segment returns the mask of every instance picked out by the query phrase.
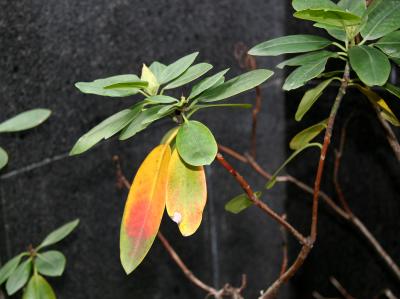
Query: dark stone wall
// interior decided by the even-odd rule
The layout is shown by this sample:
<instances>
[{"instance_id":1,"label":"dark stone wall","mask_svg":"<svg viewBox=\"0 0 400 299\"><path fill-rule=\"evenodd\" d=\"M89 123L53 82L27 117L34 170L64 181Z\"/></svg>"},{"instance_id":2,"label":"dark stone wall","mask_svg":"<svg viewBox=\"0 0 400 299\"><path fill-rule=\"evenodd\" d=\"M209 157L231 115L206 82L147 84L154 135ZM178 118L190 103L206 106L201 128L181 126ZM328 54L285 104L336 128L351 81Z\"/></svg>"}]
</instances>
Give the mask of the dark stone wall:
<instances>
[{"instance_id":1,"label":"dark stone wall","mask_svg":"<svg viewBox=\"0 0 400 299\"><path fill-rule=\"evenodd\" d=\"M200 59L215 64L215 70L231 67L231 76L242 73L233 56L233 46L240 41L250 45L283 34L285 15L284 2L277 0L133 1L124 0L54 1L0 0L0 121L29 108L46 107L53 111L52 117L43 125L29 132L0 136L0 143L10 153L10 163L0 175L0 255L2 263L31 244L38 244L46 233L63 223L77 217L81 218L81 224L73 235L58 246L68 257L66 273L62 278L50 279L59 298L202 298L206 295L192 286L173 263L157 240L144 262L133 274L127 277L120 266L118 249L119 227L126 195L115 187L114 169L111 157L116 154L121 156L126 175L131 179L142 160L172 125L168 122L160 122L126 142L111 141L103 143L82 156L68 158L68 151L80 136L110 114L129 105L133 99L112 99L80 94L72 85L78 81L86 81L117 74L139 72L142 63L158 60L168 63L187 53L200 50ZM161 228L193 271L208 283L221 287L226 281L239 285L241 273L248 273L249 281L246 297L256 297L259 291L275 279L279 271L281 255L281 241L278 225L254 208L236 216L227 214L223 209L224 202L242 191L233 180L218 164L208 167L209 198L201 229L192 237L183 239L169 219L165 219ZM264 106L259 127L259 162L270 169L275 169L284 158L284 107L283 95L280 91L281 76L279 72L263 89ZM198 118L209 125L219 142L243 151L248 148L251 120L250 111L236 111L227 109L199 114ZM267 200L279 213L283 211L284 188L273 189ZM231 161L251 179L255 189L261 189L264 182L236 161ZM260 66L271 67L277 63L277 59L260 59ZM254 101L254 92L237 99L243 101ZM288 296L285 288L281 298Z\"/></svg>"},{"instance_id":2,"label":"dark stone wall","mask_svg":"<svg viewBox=\"0 0 400 299\"><path fill-rule=\"evenodd\" d=\"M326 167L321 189L338 201L333 184L333 168L334 148L339 147L340 132L346 120L353 114L347 130L347 136L339 175L342 188L350 207L386 250L396 263L400 263L398 232L400 228L399 216L400 206L399 198L400 172L399 164L386 140L384 132L368 100L352 89L346 95L340 108L334 129L333 138L326 162ZM292 281L294 298L312 298L312 292L316 291L326 297L336 297L340 295L328 280L333 275L356 298L373 298L386 288L391 289L396 296L400 296L400 290L398 281L362 235L347 222L341 219L328 208L325 204L321 203L318 230L318 239L314 248L301 270ZM330 109L339 86L330 87L306 115L301 123L294 122L294 116L299 102L307 88L286 93L287 143L299 131L328 117ZM288 184L286 208L290 220L304 231L309 231L311 204L310 196ZM289 173L303 180L311 186L313 185L319 155L316 150L311 149L302 155L287 168ZM305 33L320 34L324 32L311 27L311 23L293 19L287 23L287 34ZM383 90L376 89L399 116L398 100ZM293 241L290 245L291 258L295 258L299 250ZM331 63L328 67L335 70L345 67L341 64ZM391 83L396 83L396 73L392 73ZM400 136L399 128L393 128L398 137ZM315 87L315 81L306 88ZM288 15L293 11L288 5Z\"/></svg>"}]
</instances>

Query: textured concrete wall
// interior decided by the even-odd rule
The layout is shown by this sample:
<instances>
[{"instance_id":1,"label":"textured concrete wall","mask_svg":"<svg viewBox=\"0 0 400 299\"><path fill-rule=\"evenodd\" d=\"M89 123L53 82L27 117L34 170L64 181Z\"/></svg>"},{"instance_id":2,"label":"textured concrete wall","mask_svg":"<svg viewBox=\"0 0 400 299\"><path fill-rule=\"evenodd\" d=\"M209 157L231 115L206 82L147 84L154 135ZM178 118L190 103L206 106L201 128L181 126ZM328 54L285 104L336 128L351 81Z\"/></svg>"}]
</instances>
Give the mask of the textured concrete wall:
<instances>
[{"instance_id":1,"label":"textured concrete wall","mask_svg":"<svg viewBox=\"0 0 400 299\"><path fill-rule=\"evenodd\" d=\"M81 220L79 229L58 247L66 253L68 260L65 276L59 279L51 279L60 298L114 298L203 298L204 294L191 286L157 241L143 264L129 278L124 274L119 262L118 241L119 229L126 193L115 188L112 154L121 155L126 175L131 178L145 156L172 124L167 122L160 122L133 139L123 142L113 140L103 143L82 156L71 158L66 155L77 138L104 118L131 103L130 99L110 99L79 94L72 83L123 73L137 73L142 63L156 59L167 63L187 53L200 50L200 59L214 64L216 71L231 66L231 75L242 73L232 54L235 43L242 41L250 45L269 38L282 35L285 21L284 2L279 0L130 1L126 0L50 1L0 0L0 121L21 111L35 107L48 107L54 112L48 123L30 132L0 136L0 143L10 154L11 162L0 175L0 257L3 262L23 249L30 243L37 244L49 230L78 216ZM181 238L175 226L166 218L161 228L194 272L207 282L220 287L226 282L238 284L242 273L248 273L249 285L246 295L254 298L258 292L275 278L279 270L281 254L279 228L254 207L238 216L229 215L223 210L224 202L242 191L218 164L208 168L209 199L201 228L194 237ZM264 108L261 113L259 151L260 163L272 170L284 159L284 109L279 74L264 87ZM199 114L199 118L210 126L219 142L243 151L247 149L251 121L250 112L223 110ZM284 189L276 188L268 199L273 207L282 213ZM264 181L250 175L248 170L234 162L252 181L255 189L262 188ZM276 64L276 59L260 60L260 66L270 67ZM252 101L255 94L250 93L239 100Z\"/></svg>"}]
</instances>

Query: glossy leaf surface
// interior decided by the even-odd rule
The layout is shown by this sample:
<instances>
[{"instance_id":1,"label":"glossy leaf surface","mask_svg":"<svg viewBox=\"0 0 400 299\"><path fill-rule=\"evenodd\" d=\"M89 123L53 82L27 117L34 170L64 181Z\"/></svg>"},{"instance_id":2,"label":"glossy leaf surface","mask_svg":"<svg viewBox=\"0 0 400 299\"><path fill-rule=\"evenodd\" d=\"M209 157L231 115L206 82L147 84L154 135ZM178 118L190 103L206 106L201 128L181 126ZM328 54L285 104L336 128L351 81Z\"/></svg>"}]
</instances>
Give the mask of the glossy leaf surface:
<instances>
[{"instance_id":1,"label":"glossy leaf surface","mask_svg":"<svg viewBox=\"0 0 400 299\"><path fill-rule=\"evenodd\" d=\"M179 59L173 63L167 66L161 73L159 82L160 84L164 84L169 82L175 79L185 72L193 63L199 53L195 51L195 53L190 54Z\"/></svg>"},{"instance_id":2,"label":"glossy leaf surface","mask_svg":"<svg viewBox=\"0 0 400 299\"><path fill-rule=\"evenodd\" d=\"M51 276L53 277L62 275L64 271L66 263L66 259L64 255L60 252L59 251L51 250L52 251L42 252L44 253L39 253L35 261L35 262L38 272L46 276Z\"/></svg>"},{"instance_id":3,"label":"glossy leaf surface","mask_svg":"<svg viewBox=\"0 0 400 299\"><path fill-rule=\"evenodd\" d=\"M184 85L195 80L203 75L213 68L212 64L205 63L199 63L188 68L183 74L173 81L168 84L163 88L166 90L176 88Z\"/></svg>"},{"instance_id":4,"label":"glossy leaf surface","mask_svg":"<svg viewBox=\"0 0 400 299\"><path fill-rule=\"evenodd\" d=\"M253 205L253 203L249 198L247 194L243 193L235 197L228 202L224 205L225 210L234 214L237 214L241 212L249 207ZM257 191L259 192L254 192L254 193L258 199L261 195L261 192Z\"/></svg>"},{"instance_id":5,"label":"glossy leaf surface","mask_svg":"<svg viewBox=\"0 0 400 299\"><path fill-rule=\"evenodd\" d=\"M302 148L305 146L322 132L327 126L327 120L325 120L321 122L311 126L303 130L294 136L291 140L289 145L291 150L297 150Z\"/></svg>"},{"instance_id":6,"label":"glossy leaf surface","mask_svg":"<svg viewBox=\"0 0 400 299\"><path fill-rule=\"evenodd\" d=\"M376 48L377 47L387 55L393 58L400 58L400 31L395 31L385 36L375 43Z\"/></svg>"},{"instance_id":7,"label":"glossy leaf surface","mask_svg":"<svg viewBox=\"0 0 400 299\"><path fill-rule=\"evenodd\" d=\"M224 77L224 76L228 71L230 69L226 69L222 71L201 81L195 85L194 85L188 98L194 98L196 97L206 90L213 87L220 79Z\"/></svg>"},{"instance_id":8,"label":"glossy leaf surface","mask_svg":"<svg viewBox=\"0 0 400 299\"><path fill-rule=\"evenodd\" d=\"M322 59L334 57L338 57L338 54L329 51L323 50L322 51L318 51L300 55L284 61L277 65L278 68L282 68L286 66L299 66L307 64L316 63L314 62Z\"/></svg>"}]
</instances>

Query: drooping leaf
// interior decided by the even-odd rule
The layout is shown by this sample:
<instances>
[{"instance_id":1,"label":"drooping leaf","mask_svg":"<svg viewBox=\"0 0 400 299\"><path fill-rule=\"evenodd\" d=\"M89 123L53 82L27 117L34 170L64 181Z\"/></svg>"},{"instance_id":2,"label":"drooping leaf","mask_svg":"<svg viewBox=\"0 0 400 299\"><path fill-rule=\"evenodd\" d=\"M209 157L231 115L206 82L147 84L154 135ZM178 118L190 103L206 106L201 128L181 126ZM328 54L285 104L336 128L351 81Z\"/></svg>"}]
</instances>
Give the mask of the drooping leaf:
<instances>
[{"instance_id":1,"label":"drooping leaf","mask_svg":"<svg viewBox=\"0 0 400 299\"><path fill-rule=\"evenodd\" d=\"M102 96L117 97L124 97L136 94L139 92L139 88L123 87L119 88L107 89L105 87L114 85L115 84L119 84L133 82L142 82L136 75L130 74L126 74L124 75L119 75L101 79L98 79L91 82L79 82L74 85L83 93L90 94L94 94Z\"/></svg>"},{"instance_id":2,"label":"drooping leaf","mask_svg":"<svg viewBox=\"0 0 400 299\"><path fill-rule=\"evenodd\" d=\"M305 146L322 132L327 126L327 120L323 120L325 121L320 122L309 127L303 130L294 136L291 140L289 145L291 150L297 150L302 148Z\"/></svg>"},{"instance_id":3,"label":"drooping leaf","mask_svg":"<svg viewBox=\"0 0 400 299\"><path fill-rule=\"evenodd\" d=\"M310 143L299 149L293 152L289 157L275 172L269 181L267 182L266 187L267 189L271 189L275 184L276 183L276 179L279 173L285 168L287 164L293 160L296 156L306 149L312 147L317 147L321 149L322 149L322 145L319 143Z\"/></svg>"},{"instance_id":4,"label":"drooping leaf","mask_svg":"<svg viewBox=\"0 0 400 299\"><path fill-rule=\"evenodd\" d=\"M45 280L45 278L38 274L32 276L23 295L22 299L56 299L56 296L52 288L49 283Z\"/></svg>"},{"instance_id":5,"label":"drooping leaf","mask_svg":"<svg viewBox=\"0 0 400 299\"><path fill-rule=\"evenodd\" d=\"M109 117L93 128L85 134L78 139L71 151L69 155L75 155L80 154L88 150L103 139L107 139L111 137L119 132L125 127L134 119L138 116L142 109L145 102L140 102L130 109L125 109Z\"/></svg>"},{"instance_id":6,"label":"drooping leaf","mask_svg":"<svg viewBox=\"0 0 400 299\"><path fill-rule=\"evenodd\" d=\"M277 67L282 69L283 67L288 66L300 66L302 65L314 63L316 61L327 58L328 59L334 57L338 57L338 54L330 51L323 50L321 51L313 52L305 54L300 55L290 59L284 61L277 65Z\"/></svg>"},{"instance_id":7,"label":"drooping leaf","mask_svg":"<svg viewBox=\"0 0 400 299\"><path fill-rule=\"evenodd\" d=\"M146 98L146 100L151 102L153 103L164 104L173 103L177 103L178 101L178 100L170 96L162 95L156 95Z\"/></svg>"},{"instance_id":8,"label":"drooping leaf","mask_svg":"<svg viewBox=\"0 0 400 299\"><path fill-rule=\"evenodd\" d=\"M351 66L357 74L362 82L369 86L379 85L380 86L384 85L387 81L389 77L391 69L390 63L388 59L385 54L378 50L372 47L363 45L361 46L356 46L352 47L349 51L349 57Z\"/></svg>"},{"instance_id":9,"label":"drooping leaf","mask_svg":"<svg viewBox=\"0 0 400 299\"><path fill-rule=\"evenodd\" d=\"M37 248L37 250L41 249L41 248L55 244L59 242L65 238L77 227L79 223L79 219L76 219L63 225L46 236L46 237L42 242Z\"/></svg>"},{"instance_id":10,"label":"drooping leaf","mask_svg":"<svg viewBox=\"0 0 400 299\"><path fill-rule=\"evenodd\" d=\"M61 252L53 250L51 251L44 252L42 253L38 253L35 263L36 267L39 272L40 273L46 276L50 276L54 277L62 275L64 271L66 263L66 258Z\"/></svg>"},{"instance_id":11,"label":"drooping leaf","mask_svg":"<svg viewBox=\"0 0 400 299\"><path fill-rule=\"evenodd\" d=\"M203 166L192 166L185 163L179 155L177 150L175 149L172 154L168 169L168 176L166 204L167 213L172 220L177 223L180 231L183 236L189 236L195 233L195 232L201 224L203 211L207 198L207 190L205 173Z\"/></svg>"},{"instance_id":12,"label":"drooping leaf","mask_svg":"<svg viewBox=\"0 0 400 299\"><path fill-rule=\"evenodd\" d=\"M160 76L161 77L159 81L160 84L164 84L169 82L180 76L182 74L192 65L197 56L198 56L199 52L195 52L191 54L190 54L179 59L173 63L167 66L162 72Z\"/></svg>"},{"instance_id":13,"label":"drooping leaf","mask_svg":"<svg viewBox=\"0 0 400 299\"><path fill-rule=\"evenodd\" d=\"M298 106L295 116L296 121L300 121L307 112L312 106L319 98L322 94L326 87L328 87L330 83L334 80L339 78L330 78L320 83L319 85L312 89L309 89L304 95Z\"/></svg>"},{"instance_id":14,"label":"drooping leaf","mask_svg":"<svg viewBox=\"0 0 400 299\"><path fill-rule=\"evenodd\" d=\"M374 0L367 10L368 19L366 23L361 30L361 34L364 40L372 40L377 39L387 34L400 28L400 0Z\"/></svg>"},{"instance_id":15,"label":"drooping leaf","mask_svg":"<svg viewBox=\"0 0 400 299\"><path fill-rule=\"evenodd\" d=\"M1 147L0 148L0 170L7 165L8 161L8 155L6 151Z\"/></svg>"},{"instance_id":16,"label":"drooping leaf","mask_svg":"<svg viewBox=\"0 0 400 299\"><path fill-rule=\"evenodd\" d=\"M144 64L143 64L141 76L141 80L148 82L148 85L145 90L151 95L156 95L159 87L159 83L156 77L150 69Z\"/></svg>"},{"instance_id":17,"label":"drooping leaf","mask_svg":"<svg viewBox=\"0 0 400 299\"><path fill-rule=\"evenodd\" d=\"M283 54L294 53L300 53L323 49L333 43L329 40L320 36L310 35L290 35L286 36L277 38L267 41L261 43L253 47L248 53L255 56L275 56Z\"/></svg>"},{"instance_id":18,"label":"drooping leaf","mask_svg":"<svg viewBox=\"0 0 400 299\"><path fill-rule=\"evenodd\" d=\"M345 29L344 29L340 27L324 24L318 23L316 23L312 26L319 28L325 29L329 35L330 35L336 39L344 42L345 41L347 40L347 35Z\"/></svg>"},{"instance_id":19,"label":"drooping leaf","mask_svg":"<svg viewBox=\"0 0 400 299\"><path fill-rule=\"evenodd\" d=\"M385 100L379 95L370 89L357 84L356 87L368 98L371 103L379 108L381 112L382 117L383 117L393 125L396 126L400 126L400 122L399 120L387 104Z\"/></svg>"},{"instance_id":20,"label":"drooping leaf","mask_svg":"<svg viewBox=\"0 0 400 299\"><path fill-rule=\"evenodd\" d=\"M381 50L387 55L392 58L399 58L400 60L400 31L395 31L383 37L377 42L376 41L375 46L379 48Z\"/></svg>"},{"instance_id":21,"label":"drooping leaf","mask_svg":"<svg viewBox=\"0 0 400 299\"><path fill-rule=\"evenodd\" d=\"M234 214L237 214L241 212L249 207L253 205L253 203L249 198L247 194L243 193L235 197L225 204L225 210ZM257 198L261 198L260 197L262 193L259 190L258 192L254 192L254 196L255 194Z\"/></svg>"},{"instance_id":22,"label":"drooping leaf","mask_svg":"<svg viewBox=\"0 0 400 299\"><path fill-rule=\"evenodd\" d=\"M10 296L14 294L24 286L27 282L29 278L31 273L32 263L32 259L30 258L20 264L12 273L8 279L6 283L6 290L8 295Z\"/></svg>"},{"instance_id":23,"label":"drooping leaf","mask_svg":"<svg viewBox=\"0 0 400 299\"><path fill-rule=\"evenodd\" d=\"M384 86L386 90L400 99L400 88L396 86L389 83L386 83L385 86Z\"/></svg>"},{"instance_id":24,"label":"drooping leaf","mask_svg":"<svg viewBox=\"0 0 400 299\"><path fill-rule=\"evenodd\" d=\"M157 105L144 110L140 112L140 113L129 125L124 128L119 137L120 140L125 140L133 136L139 132L145 129L153 122L164 117L165 113L165 111L163 115L158 113L162 108L167 107L163 105Z\"/></svg>"},{"instance_id":25,"label":"drooping leaf","mask_svg":"<svg viewBox=\"0 0 400 299\"><path fill-rule=\"evenodd\" d=\"M213 102L222 100L236 95L256 87L264 82L273 75L272 71L264 69L257 69L238 76L234 78L229 80L218 86L207 90L198 97L198 102Z\"/></svg>"},{"instance_id":26,"label":"drooping leaf","mask_svg":"<svg viewBox=\"0 0 400 299\"><path fill-rule=\"evenodd\" d=\"M203 75L212 69L213 65L206 63L200 63L190 67L181 75L176 79L171 82L164 87L165 90L176 88L184 85L190 82L195 80Z\"/></svg>"},{"instance_id":27,"label":"drooping leaf","mask_svg":"<svg viewBox=\"0 0 400 299\"><path fill-rule=\"evenodd\" d=\"M181 125L176 138L176 144L178 152L184 161L190 165L195 166L200 166L207 165L211 164L214 160L218 150L216 141L213 135L209 129L203 124L197 121L188 121Z\"/></svg>"},{"instance_id":28,"label":"drooping leaf","mask_svg":"<svg viewBox=\"0 0 400 299\"><path fill-rule=\"evenodd\" d=\"M158 82L160 82L162 73L166 67L167 66L157 61L154 61L149 67L149 68L155 76L156 77Z\"/></svg>"},{"instance_id":29,"label":"drooping leaf","mask_svg":"<svg viewBox=\"0 0 400 299\"><path fill-rule=\"evenodd\" d=\"M16 132L30 129L37 126L41 124L51 115L51 111L47 109L33 109L21 113L1 123L0 124L0 133L5 132Z\"/></svg>"},{"instance_id":30,"label":"drooping leaf","mask_svg":"<svg viewBox=\"0 0 400 299\"><path fill-rule=\"evenodd\" d=\"M153 149L143 162L138 171L131 187L125 207L120 233L120 256L122 265L127 274L131 273L142 261L148 252L155 238L159 228L165 206L165 197L166 193L168 165L171 154L170 146L166 144L162 144Z\"/></svg>"},{"instance_id":31,"label":"drooping leaf","mask_svg":"<svg viewBox=\"0 0 400 299\"><path fill-rule=\"evenodd\" d=\"M315 61L314 63L303 65L294 70L286 79L282 89L286 90L290 90L298 88L302 86L309 81L314 78L321 74L325 69L328 58L325 57Z\"/></svg>"},{"instance_id":32,"label":"drooping leaf","mask_svg":"<svg viewBox=\"0 0 400 299\"><path fill-rule=\"evenodd\" d=\"M189 99L195 98L203 92L210 88L214 87L218 81L220 81L228 71L230 69L226 69L222 71L201 81L195 85L194 85L188 98Z\"/></svg>"},{"instance_id":33,"label":"drooping leaf","mask_svg":"<svg viewBox=\"0 0 400 299\"><path fill-rule=\"evenodd\" d=\"M361 22L361 17L351 13L339 8L329 10L331 9L309 9L298 11L294 13L294 17L301 19L308 20L323 24L336 26L343 27L355 25L359 25Z\"/></svg>"},{"instance_id":34,"label":"drooping leaf","mask_svg":"<svg viewBox=\"0 0 400 299\"><path fill-rule=\"evenodd\" d=\"M0 285L2 285L10 276L15 270L18 266L21 260L21 259L24 255L24 253L21 253L13 258L3 265L0 269Z\"/></svg>"}]
</instances>

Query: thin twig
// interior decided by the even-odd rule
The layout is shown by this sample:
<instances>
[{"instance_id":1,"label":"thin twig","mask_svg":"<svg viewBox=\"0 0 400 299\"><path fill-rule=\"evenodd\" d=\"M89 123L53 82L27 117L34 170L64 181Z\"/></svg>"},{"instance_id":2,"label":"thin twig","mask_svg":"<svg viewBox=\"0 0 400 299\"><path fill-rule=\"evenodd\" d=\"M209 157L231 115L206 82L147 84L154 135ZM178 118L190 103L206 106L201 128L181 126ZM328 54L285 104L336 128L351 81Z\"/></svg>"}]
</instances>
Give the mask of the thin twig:
<instances>
[{"instance_id":1,"label":"thin twig","mask_svg":"<svg viewBox=\"0 0 400 299\"><path fill-rule=\"evenodd\" d=\"M374 104L372 105L376 112L378 119L380 122L385 132L385 135L389 144L391 147L398 161L400 162L400 145L398 140L396 136L388 122L382 117L380 109L375 105Z\"/></svg>"},{"instance_id":2,"label":"thin twig","mask_svg":"<svg viewBox=\"0 0 400 299\"><path fill-rule=\"evenodd\" d=\"M293 235L301 244L305 244L308 240L288 222L273 210L266 204L257 198L248 182L226 161L220 152L218 152L216 158L217 161L233 176L253 203L256 206L266 213L281 225Z\"/></svg>"},{"instance_id":3,"label":"thin twig","mask_svg":"<svg viewBox=\"0 0 400 299\"><path fill-rule=\"evenodd\" d=\"M351 295L340 283L335 277L330 277L330 281L332 284L339 292L343 297L345 299L357 299Z\"/></svg>"},{"instance_id":4,"label":"thin twig","mask_svg":"<svg viewBox=\"0 0 400 299\"><path fill-rule=\"evenodd\" d=\"M288 264L288 249L287 234L285 229L281 226L282 244L282 260L280 272L280 276L281 276L286 272ZM286 215L281 216L285 219L286 219Z\"/></svg>"},{"instance_id":5,"label":"thin twig","mask_svg":"<svg viewBox=\"0 0 400 299\"><path fill-rule=\"evenodd\" d=\"M255 103L254 107L252 111L252 126L250 144L250 153L253 158L256 158L257 142L257 119L258 115L261 110L262 100L261 89L258 85L256 88L255 86L256 96ZM257 69L257 65L256 61L254 57L248 54L248 48L245 44L240 42L235 45L234 55L238 62L241 67L247 70L253 70Z\"/></svg>"}]
</instances>

